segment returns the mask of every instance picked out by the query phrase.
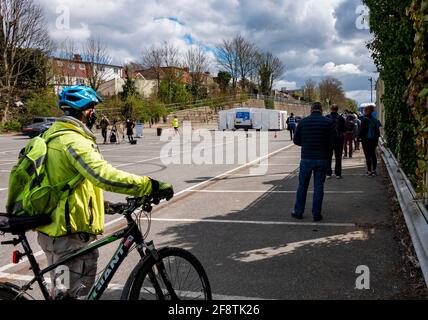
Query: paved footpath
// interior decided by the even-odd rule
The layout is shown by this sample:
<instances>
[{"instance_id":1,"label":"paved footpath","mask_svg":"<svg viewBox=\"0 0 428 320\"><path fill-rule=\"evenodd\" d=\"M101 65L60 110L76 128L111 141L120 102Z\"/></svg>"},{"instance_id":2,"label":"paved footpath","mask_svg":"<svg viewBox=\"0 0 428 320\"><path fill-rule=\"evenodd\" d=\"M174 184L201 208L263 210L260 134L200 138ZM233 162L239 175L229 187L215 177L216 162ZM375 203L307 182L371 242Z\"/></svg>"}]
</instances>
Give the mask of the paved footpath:
<instances>
[{"instance_id":1,"label":"paved footpath","mask_svg":"<svg viewBox=\"0 0 428 320\"><path fill-rule=\"evenodd\" d=\"M300 148L289 144L286 133L281 133L278 139L270 141L273 150L283 150L271 156L264 175L258 176L251 175L248 167L218 177L207 169L199 176L196 168L186 171L182 168L168 167L168 178L180 177L185 173L193 178L185 183L191 183L192 188L181 188L181 194L172 201L156 209L153 213L153 221L150 236L159 247L163 245L175 246L188 249L200 259L208 274L215 298L223 299L389 299L409 288L398 271L401 267L399 247L392 224L391 198L384 183L385 169L379 170L380 177L370 179L364 175L365 167L362 153L357 153L354 159L344 159L344 180L327 180L324 207L324 222L313 224L310 213L312 201L310 193L305 221L296 221L291 218L291 210L294 204L300 155ZM133 253L113 281L115 285L109 292L107 298L117 298L126 279L139 258ZM356 290L357 270L361 266L367 266L370 271L370 290ZM106 265L115 248L111 247L101 252L100 266ZM11 274L28 275L28 270L21 265L17 268L8 268L7 272ZM108 233L118 229L117 223L107 228ZM207 181L209 176L209 182L198 187L198 182Z\"/></svg>"}]
</instances>

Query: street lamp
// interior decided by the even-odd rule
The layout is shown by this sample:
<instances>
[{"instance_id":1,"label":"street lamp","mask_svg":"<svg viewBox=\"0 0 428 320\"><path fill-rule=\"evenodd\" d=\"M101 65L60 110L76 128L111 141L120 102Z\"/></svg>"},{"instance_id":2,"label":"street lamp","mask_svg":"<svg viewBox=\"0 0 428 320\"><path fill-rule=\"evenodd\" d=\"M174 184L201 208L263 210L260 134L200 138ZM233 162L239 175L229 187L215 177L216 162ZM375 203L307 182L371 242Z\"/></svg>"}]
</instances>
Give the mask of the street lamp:
<instances>
[{"instance_id":1,"label":"street lamp","mask_svg":"<svg viewBox=\"0 0 428 320\"><path fill-rule=\"evenodd\" d=\"M371 103L373 103L373 77L372 77L370 78L369 79L370 85L371 99Z\"/></svg>"}]
</instances>

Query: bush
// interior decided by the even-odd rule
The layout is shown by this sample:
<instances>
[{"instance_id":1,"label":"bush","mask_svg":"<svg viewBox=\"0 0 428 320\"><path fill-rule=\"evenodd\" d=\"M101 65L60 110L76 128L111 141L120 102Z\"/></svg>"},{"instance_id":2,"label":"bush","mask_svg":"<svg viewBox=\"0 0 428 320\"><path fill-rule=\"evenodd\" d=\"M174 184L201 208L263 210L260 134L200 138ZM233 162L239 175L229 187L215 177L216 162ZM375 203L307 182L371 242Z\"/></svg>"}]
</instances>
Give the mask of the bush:
<instances>
[{"instance_id":1,"label":"bush","mask_svg":"<svg viewBox=\"0 0 428 320\"><path fill-rule=\"evenodd\" d=\"M274 100L270 99L266 99L265 101L265 105L266 109L273 109L271 110L275 109L275 105Z\"/></svg>"},{"instance_id":2,"label":"bush","mask_svg":"<svg viewBox=\"0 0 428 320\"><path fill-rule=\"evenodd\" d=\"M22 127L22 125L20 121L16 120L12 120L7 122L2 126L2 129L5 131L21 131Z\"/></svg>"}]
</instances>

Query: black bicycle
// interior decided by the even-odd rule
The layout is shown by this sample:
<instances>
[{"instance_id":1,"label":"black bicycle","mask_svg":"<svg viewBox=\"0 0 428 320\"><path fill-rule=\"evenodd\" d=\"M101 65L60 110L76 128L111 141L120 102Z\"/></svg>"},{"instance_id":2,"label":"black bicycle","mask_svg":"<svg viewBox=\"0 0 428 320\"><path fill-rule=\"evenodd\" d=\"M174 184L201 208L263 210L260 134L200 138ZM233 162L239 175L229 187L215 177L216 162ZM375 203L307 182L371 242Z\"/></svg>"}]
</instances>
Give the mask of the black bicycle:
<instances>
[{"instance_id":1,"label":"black bicycle","mask_svg":"<svg viewBox=\"0 0 428 320\"><path fill-rule=\"evenodd\" d=\"M26 232L51 223L50 216L24 217L13 217L6 215L0 215L0 232L15 235L13 240L1 242L2 245L22 245L24 253L15 252L17 259L16 263L26 256L35 276L32 281L21 287L8 283L0 283L0 300L26 300L33 299L29 293L35 283L38 283L45 300L59 300L58 296L52 296L44 276L48 273L67 263L92 251L114 242L122 239L120 245L104 271L90 291L84 300L99 300L122 263L131 251L136 249L142 258L130 275L123 289L121 300L212 300L212 295L210 285L204 268L194 255L187 251L179 248L166 247L158 250L152 241L145 241L150 229L152 207L159 204L160 200L149 197L139 198L127 198L127 203L121 204L110 204L106 210L106 214L123 214L127 221L126 228L71 254L57 263L41 271L27 239ZM148 218L149 226L144 236L141 230L141 220L143 216Z\"/></svg>"}]
</instances>

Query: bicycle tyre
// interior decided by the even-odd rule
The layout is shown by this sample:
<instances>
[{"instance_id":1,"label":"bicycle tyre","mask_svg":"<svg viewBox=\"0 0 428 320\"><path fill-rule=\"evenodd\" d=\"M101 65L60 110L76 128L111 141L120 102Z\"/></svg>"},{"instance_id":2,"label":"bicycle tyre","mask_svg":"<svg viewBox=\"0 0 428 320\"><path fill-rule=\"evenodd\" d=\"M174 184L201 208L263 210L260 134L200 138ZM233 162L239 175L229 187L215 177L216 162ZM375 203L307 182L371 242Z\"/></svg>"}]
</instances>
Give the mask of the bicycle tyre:
<instances>
[{"instance_id":1,"label":"bicycle tyre","mask_svg":"<svg viewBox=\"0 0 428 320\"><path fill-rule=\"evenodd\" d=\"M158 252L167 272L168 276L171 280L172 285L174 289L180 296L184 296L182 300L191 299L198 300L212 300L212 296L211 289L207 275L202 265L196 257L188 251L178 248L172 248L168 247L160 250ZM155 259L150 255L136 266L125 285L122 295L122 300L160 300L159 295L149 289L144 288L147 285L154 285L150 278L149 272L154 270L155 263ZM195 289L189 288L182 287L182 281L178 282L177 288L177 279L173 278L183 271L178 269L171 273L171 265L170 258L182 260L188 264L189 270L187 273L187 279L191 271L195 272L197 282L200 281L201 289L201 293L195 297L198 291L185 291ZM163 298L166 300L172 299L167 293ZM167 291L163 282L163 294ZM159 275L155 275L158 280L162 280ZM144 297L141 296L142 288L144 291Z\"/></svg>"},{"instance_id":2,"label":"bicycle tyre","mask_svg":"<svg viewBox=\"0 0 428 320\"><path fill-rule=\"evenodd\" d=\"M16 298L19 296L19 292L17 290L13 285L8 284L4 283L6 284L0 284L0 301L16 301L14 300L22 301L27 300L27 299L21 296L22 297Z\"/></svg>"}]
</instances>

